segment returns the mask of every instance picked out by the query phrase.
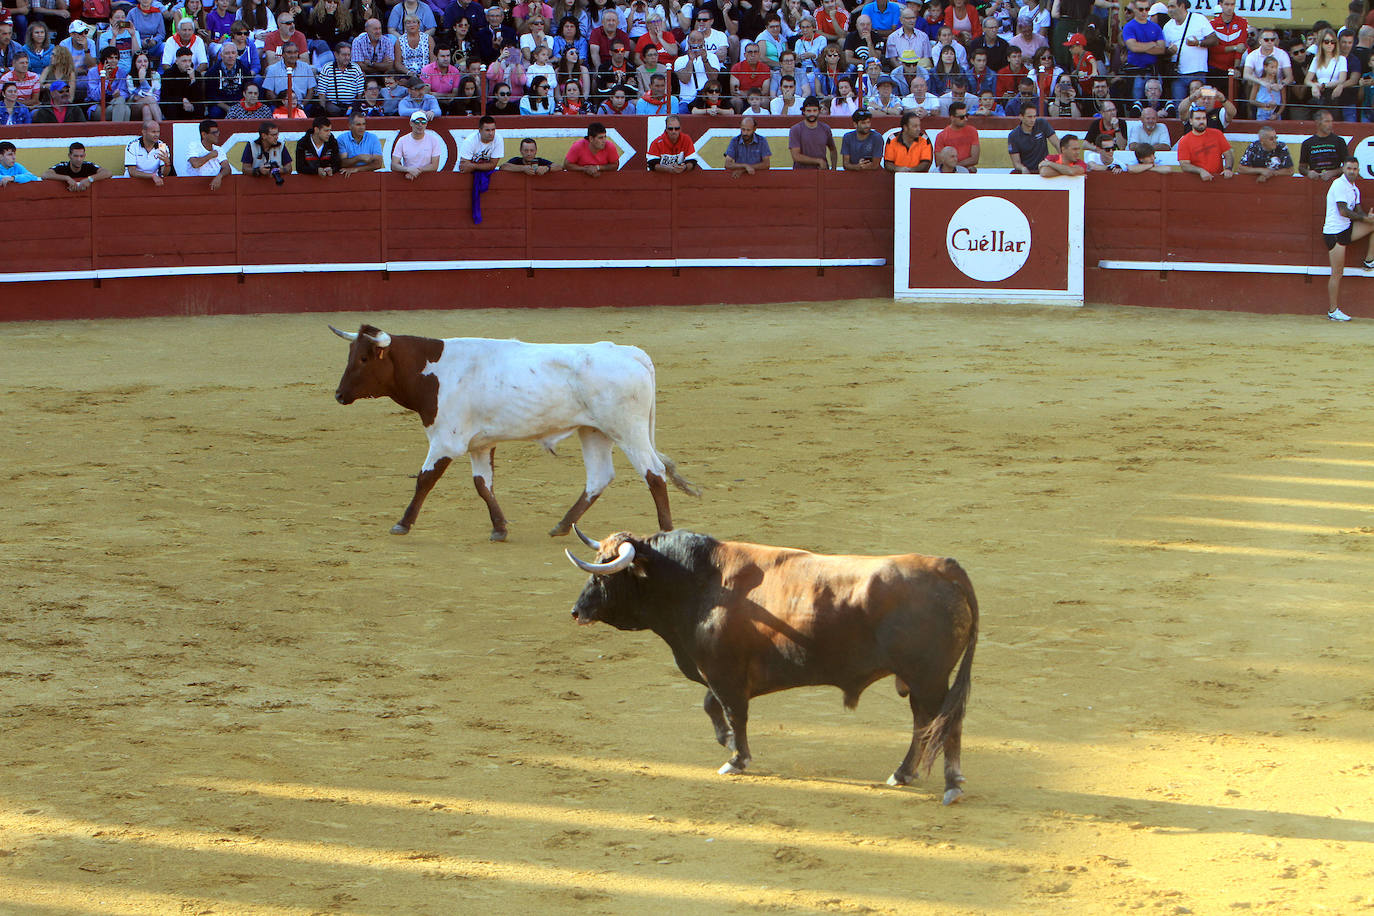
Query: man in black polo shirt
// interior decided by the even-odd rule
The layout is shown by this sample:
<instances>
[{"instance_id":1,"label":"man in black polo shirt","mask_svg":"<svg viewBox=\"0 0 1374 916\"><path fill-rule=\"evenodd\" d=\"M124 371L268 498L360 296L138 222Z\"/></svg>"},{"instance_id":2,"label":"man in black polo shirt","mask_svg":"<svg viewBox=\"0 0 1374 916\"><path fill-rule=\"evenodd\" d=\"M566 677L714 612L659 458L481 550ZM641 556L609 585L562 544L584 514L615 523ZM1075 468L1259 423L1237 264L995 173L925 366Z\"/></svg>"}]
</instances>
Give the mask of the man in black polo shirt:
<instances>
[{"instance_id":1,"label":"man in black polo shirt","mask_svg":"<svg viewBox=\"0 0 1374 916\"><path fill-rule=\"evenodd\" d=\"M1315 112L1315 134L1302 142L1299 160L1299 172L1305 177L1328 181L1342 174L1342 164L1349 154L1347 144L1344 138L1332 132L1333 117L1330 111L1324 109Z\"/></svg>"},{"instance_id":2,"label":"man in black polo shirt","mask_svg":"<svg viewBox=\"0 0 1374 916\"><path fill-rule=\"evenodd\" d=\"M41 176L45 180L64 181L69 191L82 191L88 189L94 181L102 180L112 177L110 172L86 160L86 147L80 142L73 142L69 147L68 160L56 164Z\"/></svg>"},{"instance_id":3,"label":"man in black polo shirt","mask_svg":"<svg viewBox=\"0 0 1374 916\"><path fill-rule=\"evenodd\" d=\"M1015 173L1038 175L1040 164L1048 154L1051 147L1058 153L1058 138L1047 120L1037 116L1036 109L1032 106L1027 106L1020 111L1020 125L1008 134L1008 151Z\"/></svg>"}]
</instances>

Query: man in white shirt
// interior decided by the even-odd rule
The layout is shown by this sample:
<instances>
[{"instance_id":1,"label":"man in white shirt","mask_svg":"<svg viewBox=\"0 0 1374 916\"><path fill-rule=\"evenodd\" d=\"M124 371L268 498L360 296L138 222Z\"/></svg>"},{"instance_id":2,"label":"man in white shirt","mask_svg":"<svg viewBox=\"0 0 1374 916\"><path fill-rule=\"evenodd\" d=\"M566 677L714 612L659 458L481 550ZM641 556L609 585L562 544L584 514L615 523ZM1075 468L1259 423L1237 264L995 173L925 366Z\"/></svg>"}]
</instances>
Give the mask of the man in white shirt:
<instances>
[{"instance_id":1,"label":"man in white shirt","mask_svg":"<svg viewBox=\"0 0 1374 916\"><path fill-rule=\"evenodd\" d=\"M1330 254L1330 278L1328 282L1328 319L1342 322L1352 320L1339 307L1339 290L1345 266L1347 246L1367 236L1369 241L1363 264L1366 271L1374 270L1374 214L1360 209L1360 193L1355 181L1359 174L1359 161L1353 157L1347 157L1342 164L1342 174L1333 180L1326 196L1326 211L1322 236Z\"/></svg>"},{"instance_id":2,"label":"man in white shirt","mask_svg":"<svg viewBox=\"0 0 1374 916\"><path fill-rule=\"evenodd\" d=\"M1208 68L1208 47L1218 43L1219 38L1205 15L1192 13L1190 0L1169 0L1167 7L1170 19L1162 28L1169 53L1168 59L1174 63L1176 76L1173 81L1173 97L1176 102L1182 102L1189 94L1188 86L1192 79L1206 79Z\"/></svg>"},{"instance_id":3,"label":"man in white shirt","mask_svg":"<svg viewBox=\"0 0 1374 916\"><path fill-rule=\"evenodd\" d=\"M211 176L210 189L215 191L220 187L223 177L231 172L228 161L217 145L220 131L215 121L206 119L199 124L199 138L190 142L188 150L188 176Z\"/></svg>"},{"instance_id":4,"label":"man in white shirt","mask_svg":"<svg viewBox=\"0 0 1374 916\"><path fill-rule=\"evenodd\" d=\"M1263 68L1268 57L1275 56L1278 60L1280 83L1289 87L1293 84L1292 63L1287 51L1279 47L1277 32L1272 29L1265 29L1261 31L1259 46L1247 54L1244 61L1243 76L1247 83L1260 84L1263 80Z\"/></svg>"},{"instance_id":5,"label":"man in white shirt","mask_svg":"<svg viewBox=\"0 0 1374 916\"><path fill-rule=\"evenodd\" d=\"M494 117L487 115L480 118L478 129L463 140L458 149L459 172L492 171L500 166L504 156L504 141L497 136L496 121Z\"/></svg>"},{"instance_id":6,"label":"man in white shirt","mask_svg":"<svg viewBox=\"0 0 1374 916\"><path fill-rule=\"evenodd\" d=\"M772 99L769 105L769 112L774 115L800 115L802 100L796 96L796 77L788 75L781 76L778 96Z\"/></svg>"},{"instance_id":7,"label":"man in white shirt","mask_svg":"<svg viewBox=\"0 0 1374 916\"><path fill-rule=\"evenodd\" d=\"M178 24L174 35L162 45L162 65L164 69L174 65L177 50L182 47L190 48L192 56L192 64L197 73L204 74L208 68L208 57L205 42L196 32L196 26L193 20L183 18Z\"/></svg>"},{"instance_id":8,"label":"man in white shirt","mask_svg":"<svg viewBox=\"0 0 1374 916\"><path fill-rule=\"evenodd\" d=\"M1128 144L1145 143L1157 151L1166 151L1172 149L1169 131L1159 120L1158 112L1153 108L1147 107L1141 110L1140 120L1130 123L1127 130L1127 138Z\"/></svg>"},{"instance_id":9,"label":"man in white shirt","mask_svg":"<svg viewBox=\"0 0 1374 916\"><path fill-rule=\"evenodd\" d=\"M918 14L914 8L908 6L903 9L900 18L900 28L889 36L885 48L886 57L893 59L898 58L903 50L913 50L918 59L932 59L930 37L924 32L916 28Z\"/></svg>"},{"instance_id":10,"label":"man in white shirt","mask_svg":"<svg viewBox=\"0 0 1374 916\"><path fill-rule=\"evenodd\" d=\"M938 114L940 110L940 102L938 98L928 93L926 80L918 75L910 81L910 91L902 100L902 109L919 109L923 116L928 116Z\"/></svg>"},{"instance_id":11,"label":"man in white shirt","mask_svg":"<svg viewBox=\"0 0 1374 916\"><path fill-rule=\"evenodd\" d=\"M706 48L704 32L697 30L688 35L684 52L677 57L672 66L679 85L680 113L686 113L688 107L707 82L716 79L722 67L720 59L716 53Z\"/></svg>"},{"instance_id":12,"label":"man in white shirt","mask_svg":"<svg viewBox=\"0 0 1374 916\"><path fill-rule=\"evenodd\" d=\"M318 91L316 73L312 65L302 60L294 44L289 43L282 46L280 59L270 65L264 74L261 86L266 99L277 99L284 96L288 87L287 75L291 74L290 87L301 106L313 115L318 104Z\"/></svg>"}]
</instances>

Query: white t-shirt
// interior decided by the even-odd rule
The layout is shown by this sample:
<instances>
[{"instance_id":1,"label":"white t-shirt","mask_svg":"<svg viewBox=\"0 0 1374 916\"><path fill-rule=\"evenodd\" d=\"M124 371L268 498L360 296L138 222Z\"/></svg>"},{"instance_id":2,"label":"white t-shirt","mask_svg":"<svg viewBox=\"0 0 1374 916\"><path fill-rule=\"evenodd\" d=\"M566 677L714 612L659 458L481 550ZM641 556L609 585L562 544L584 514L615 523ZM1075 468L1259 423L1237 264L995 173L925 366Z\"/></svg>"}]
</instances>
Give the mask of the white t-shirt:
<instances>
[{"instance_id":1,"label":"white t-shirt","mask_svg":"<svg viewBox=\"0 0 1374 916\"><path fill-rule=\"evenodd\" d=\"M438 135L428 130L421 139L417 140L409 132L396 140L393 145L393 156L400 158L405 168L423 168L433 161L437 162L442 155L443 145Z\"/></svg>"},{"instance_id":2,"label":"white t-shirt","mask_svg":"<svg viewBox=\"0 0 1374 916\"><path fill-rule=\"evenodd\" d=\"M207 52L204 40L200 36L196 36L189 47L192 56L193 68L197 68L208 64ZM169 38L163 45L162 63L164 68L171 67L175 61L176 53L180 47L175 38Z\"/></svg>"},{"instance_id":3,"label":"white t-shirt","mask_svg":"<svg viewBox=\"0 0 1374 916\"><path fill-rule=\"evenodd\" d=\"M220 172L222 163L226 160L221 150L213 144L207 148L200 140L194 140L188 146L188 158L198 158L213 153L214 157L208 160L198 168L188 163L187 175L198 176L217 176Z\"/></svg>"},{"instance_id":4,"label":"white t-shirt","mask_svg":"<svg viewBox=\"0 0 1374 916\"><path fill-rule=\"evenodd\" d=\"M1329 85L1336 84L1344 80L1347 73L1347 58L1342 55L1336 54L1323 66L1317 66L1314 59L1309 71L1319 83Z\"/></svg>"},{"instance_id":5,"label":"white t-shirt","mask_svg":"<svg viewBox=\"0 0 1374 916\"><path fill-rule=\"evenodd\" d=\"M1257 78L1263 77L1263 65L1266 58L1262 54L1262 49L1257 48L1246 55L1244 69ZM1278 58L1280 75L1284 69L1291 69L1291 59L1286 51L1280 48L1274 48L1272 56Z\"/></svg>"},{"instance_id":6,"label":"white t-shirt","mask_svg":"<svg viewBox=\"0 0 1374 916\"><path fill-rule=\"evenodd\" d=\"M777 115L800 115L803 99L800 97L795 97L792 106L784 107L785 100L781 95L769 101L769 109L772 114Z\"/></svg>"},{"instance_id":7,"label":"white t-shirt","mask_svg":"<svg viewBox=\"0 0 1374 916\"><path fill-rule=\"evenodd\" d=\"M1188 39L1204 40L1208 35L1216 35L1207 18L1201 14L1190 12L1182 24L1171 18L1163 27L1163 33L1170 52L1170 59L1177 59L1177 73L1182 74L1202 73L1208 70L1208 47L1194 46L1183 43Z\"/></svg>"},{"instance_id":8,"label":"white t-shirt","mask_svg":"<svg viewBox=\"0 0 1374 916\"><path fill-rule=\"evenodd\" d=\"M1326 196L1326 209L1323 233L1328 235L1341 233L1351 226L1351 220L1341 215L1337 206L1338 202L1345 202L1349 210L1353 211L1359 204L1360 194L1358 187L1352 183L1342 174L1333 180Z\"/></svg>"},{"instance_id":9,"label":"white t-shirt","mask_svg":"<svg viewBox=\"0 0 1374 916\"><path fill-rule=\"evenodd\" d=\"M929 115L938 114L940 110L940 99L928 92L920 102L916 101L913 94L909 94L902 98L901 103L904 109L919 109Z\"/></svg>"},{"instance_id":10,"label":"white t-shirt","mask_svg":"<svg viewBox=\"0 0 1374 916\"><path fill-rule=\"evenodd\" d=\"M685 49L674 61L673 68L678 79L680 101L684 104L690 103L695 98L706 82L714 78L708 75L706 69L707 62L719 72L722 68L719 58L714 51L707 49L703 55L694 60Z\"/></svg>"},{"instance_id":11,"label":"white t-shirt","mask_svg":"<svg viewBox=\"0 0 1374 916\"><path fill-rule=\"evenodd\" d=\"M464 139L458 148L458 156L460 160L466 160L474 162L487 162L495 159L499 161L504 155L504 143L498 132L489 143L482 142L479 129Z\"/></svg>"},{"instance_id":12,"label":"white t-shirt","mask_svg":"<svg viewBox=\"0 0 1374 916\"><path fill-rule=\"evenodd\" d=\"M1127 137L1128 143L1142 142L1154 146L1162 143L1168 146L1172 146L1169 131L1162 123L1157 121L1153 130L1147 132L1140 121L1134 121L1129 124L1127 131Z\"/></svg>"}]
</instances>

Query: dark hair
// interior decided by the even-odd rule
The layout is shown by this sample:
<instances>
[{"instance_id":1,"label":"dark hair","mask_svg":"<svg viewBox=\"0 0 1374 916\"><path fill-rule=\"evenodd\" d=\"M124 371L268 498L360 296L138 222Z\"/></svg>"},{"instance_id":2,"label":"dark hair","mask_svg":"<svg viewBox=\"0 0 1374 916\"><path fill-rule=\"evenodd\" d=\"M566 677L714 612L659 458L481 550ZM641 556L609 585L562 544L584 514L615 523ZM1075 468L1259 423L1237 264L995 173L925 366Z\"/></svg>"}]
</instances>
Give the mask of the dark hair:
<instances>
[{"instance_id":1,"label":"dark hair","mask_svg":"<svg viewBox=\"0 0 1374 916\"><path fill-rule=\"evenodd\" d=\"M802 107L804 109L811 107L821 108L821 104L819 98L815 96L809 96L803 100Z\"/></svg>"},{"instance_id":2,"label":"dark hair","mask_svg":"<svg viewBox=\"0 0 1374 916\"><path fill-rule=\"evenodd\" d=\"M17 152L15 144L9 141L0 141L0 154L7 152Z\"/></svg>"},{"instance_id":3,"label":"dark hair","mask_svg":"<svg viewBox=\"0 0 1374 916\"><path fill-rule=\"evenodd\" d=\"M967 111L967 104L959 101L954 101L949 105L948 114L952 117L959 113Z\"/></svg>"},{"instance_id":4,"label":"dark hair","mask_svg":"<svg viewBox=\"0 0 1374 916\"><path fill-rule=\"evenodd\" d=\"M1135 154L1138 159L1153 157L1155 154L1155 150L1150 144L1142 142L1137 142L1130 145L1129 150Z\"/></svg>"},{"instance_id":5,"label":"dark hair","mask_svg":"<svg viewBox=\"0 0 1374 916\"><path fill-rule=\"evenodd\" d=\"M312 128L328 127L332 127L332 122L328 117L320 115L314 118L312 122Z\"/></svg>"},{"instance_id":6,"label":"dark hair","mask_svg":"<svg viewBox=\"0 0 1374 916\"><path fill-rule=\"evenodd\" d=\"M1067 133L1062 136L1060 143L1061 147L1065 144L1071 141L1078 141L1081 139L1075 134Z\"/></svg>"},{"instance_id":7,"label":"dark hair","mask_svg":"<svg viewBox=\"0 0 1374 916\"><path fill-rule=\"evenodd\" d=\"M265 120L259 123L259 136L264 136L272 130L277 125L271 120Z\"/></svg>"},{"instance_id":8,"label":"dark hair","mask_svg":"<svg viewBox=\"0 0 1374 916\"><path fill-rule=\"evenodd\" d=\"M493 116L487 115L483 115L479 120L479 127L489 124L496 125L496 120Z\"/></svg>"},{"instance_id":9,"label":"dark hair","mask_svg":"<svg viewBox=\"0 0 1374 916\"><path fill-rule=\"evenodd\" d=\"M525 143L534 144L537 148L537 143L534 138L530 137L522 138L519 144L522 148Z\"/></svg>"},{"instance_id":10,"label":"dark hair","mask_svg":"<svg viewBox=\"0 0 1374 916\"><path fill-rule=\"evenodd\" d=\"M179 47L175 53L175 57L181 57L186 56L188 57L192 55L191 49L184 47Z\"/></svg>"},{"instance_id":11,"label":"dark hair","mask_svg":"<svg viewBox=\"0 0 1374 916\"><path fill-rule=\"evenodd\" d=\"M575 35L575 39L581 39L580 23L576 17L565 15L559 22L557 31L561 33L563 27L566 23L570 22L574 24L576 30Z\"/></svg>"},{"instance_id":12,"label":"dark hair","mask_svg":"<svg viewBox=\"0 0 1374 916\"><path fill-rule=\"evenodd\" d=\"M198 128L200 133L207 133L208 131L217 127L217 123L211 119L201 120Z\"/></svg>"},{"instance_id":13,"label":"dark hair","mask_svg":"<svg viewBox=\"0 0 1374 916\"><path fill-rule=\"evenodd\" d=\"M914 119L919 122L921 115L920 109L904 109L900 117L900 127L905 128L910 121Z\"/></svg>"},{"instance_id":14,"label":"dark hair","mask_svg":"<svg viewBox=\"0 0 1374 916\"><path fill-rule=\"evenodd\" d=\"M589 139L606 133L606 128L601 122L591 122L587 127L587 138Z\"/></svg>"},{"instance_id":15,"label":"dark hair","mask_svg":"<svg viewBox=\"0 0 1374 916\"><path fill-rule=\"evenodd\" d=\"M117 58L121 55L118 49L111 45L102 49L99 55L99 60L102 64L111 58Z\"/></svg>"},{"instance_id":16,"label":"dark hair","mask_svg":"<svg viewBox=\"0 0 1374 916\"><path fill-rule=\"evenodd\" d=\"M68 150L69 154L79 149L85 150L85 145L79 141L75 141L69 145Z\"/></svg>"}]
</instances>

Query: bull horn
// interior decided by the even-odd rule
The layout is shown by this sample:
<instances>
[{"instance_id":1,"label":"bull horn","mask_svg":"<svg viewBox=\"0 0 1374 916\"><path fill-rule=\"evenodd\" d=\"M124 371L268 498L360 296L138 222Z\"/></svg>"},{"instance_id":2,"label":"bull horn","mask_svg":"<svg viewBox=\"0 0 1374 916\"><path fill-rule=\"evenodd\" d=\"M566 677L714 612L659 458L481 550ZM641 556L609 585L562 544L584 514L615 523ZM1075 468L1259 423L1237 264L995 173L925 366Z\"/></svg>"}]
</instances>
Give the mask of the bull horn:
<instances>
[{"instance_id":1,"label":"bull horn","mask_svg":"<svg viewBox=\"0 0 1374 916\"><path fill-rule=\"evenodd\" d=\"M346 340L353 341L358 337L358 333L353 333L342 331L332 325L328 325L331 331L338 336Z\"/></svg>"},{"instance_id":2,"label":"bull horn","mask_svg":"<svg viewBox=\"0 0 1374 916\"><path fill-rule=\"evenodd\" d=\"M368 338L380 348L384 348L389 346L391 342L390 335L385 332L379 331L377 334L373 335Z\"/></svg>"},{"instance_id":3,"label":"bull horn","mask_svg":"<svg viewBox=\"0 0 1374 916\"><path fill-rule=\"evenodd\" d=\"M594 550L599 550L600 546L600 542L591 538L584 533L574 524L572 527L574 532L577 536L585 545Z\"/></svg>"},{"instance_id":4,"label":"bull horn","mask_svg":"<svg viewBox=\"0 0 1374 916\"><path fill-rule=\"evenodd\" d=\"M582 560L572 554L570 550L565 549L565 553L573 564L580 569L594 575L610 575L628 568L633 562L635 558L635 549L632 543L622 542L616 559L606 563L590 563Z\"/></svg>"}]
</instances>

